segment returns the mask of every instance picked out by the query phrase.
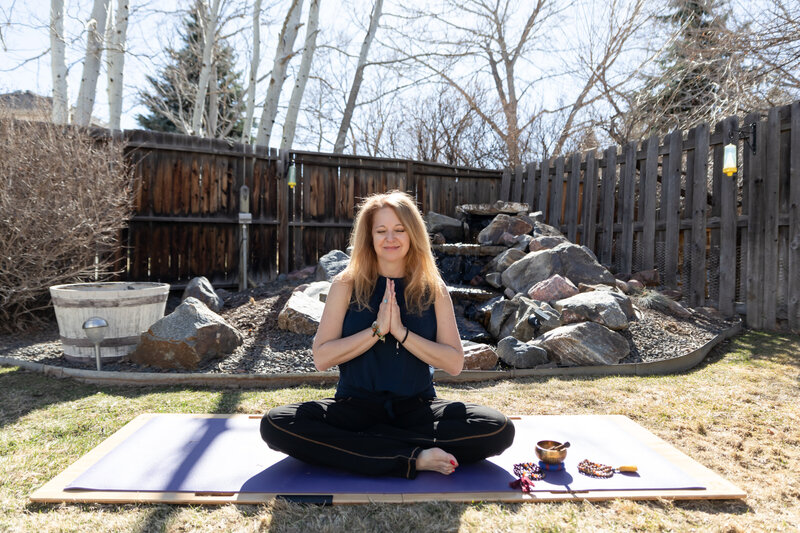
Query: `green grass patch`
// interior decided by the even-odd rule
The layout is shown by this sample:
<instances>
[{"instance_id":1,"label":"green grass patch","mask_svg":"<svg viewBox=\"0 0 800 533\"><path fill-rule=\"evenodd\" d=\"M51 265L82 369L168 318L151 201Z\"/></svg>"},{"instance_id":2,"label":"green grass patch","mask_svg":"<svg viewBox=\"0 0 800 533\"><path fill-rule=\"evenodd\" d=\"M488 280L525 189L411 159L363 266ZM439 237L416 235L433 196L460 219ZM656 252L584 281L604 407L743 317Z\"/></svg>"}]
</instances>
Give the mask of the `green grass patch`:
<instances>
[{"instance_id":1,"label":"green grass patch","mask_svg":"<svg viewBox=\"0 0 800 533\"><path fill-rule=\"evenodd\" d=\"M624 414L747 491L749 497L743 501L632 502L622 500L598 503L519 504L475 503L470 504L428 503L409 505L365 505L324 508L277 502L261 506L73 505L30 504L28 495L138 415L146 412L215 413L261 413L276 405L332 396L332 387L303 387L267 390L221 390L175 387L101 387L51 378L14 368L0 369L0 531L336 531L660 531L789 531L800 522L800 409L796 398L800 373L800 336L748 332L717 348L702 365L683 375L651 377L553 377L437 387L440 397L483 403L513 414Z\"/></svg>"}]
</instances>

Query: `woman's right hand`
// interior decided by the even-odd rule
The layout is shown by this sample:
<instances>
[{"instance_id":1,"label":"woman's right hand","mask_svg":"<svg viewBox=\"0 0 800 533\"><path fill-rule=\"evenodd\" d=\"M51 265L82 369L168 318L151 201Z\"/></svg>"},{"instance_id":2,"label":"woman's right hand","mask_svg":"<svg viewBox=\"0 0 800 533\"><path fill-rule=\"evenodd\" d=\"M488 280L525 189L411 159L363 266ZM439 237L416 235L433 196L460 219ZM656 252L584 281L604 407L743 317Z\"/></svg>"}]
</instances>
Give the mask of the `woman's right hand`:
<instances>
[{"instance_id":1,"label":"woman's right hand","mask_svg":"<svg viewBox=\"0 0 800 533\"><path fill-rule=\"evenodd\" d=\"M389 333L391 325L391 320L393 285L393 281L387 278L385 291L380 303L376 320L378 324L379 330L381 335L385 335Z\"/></svg>"}]
</instances>

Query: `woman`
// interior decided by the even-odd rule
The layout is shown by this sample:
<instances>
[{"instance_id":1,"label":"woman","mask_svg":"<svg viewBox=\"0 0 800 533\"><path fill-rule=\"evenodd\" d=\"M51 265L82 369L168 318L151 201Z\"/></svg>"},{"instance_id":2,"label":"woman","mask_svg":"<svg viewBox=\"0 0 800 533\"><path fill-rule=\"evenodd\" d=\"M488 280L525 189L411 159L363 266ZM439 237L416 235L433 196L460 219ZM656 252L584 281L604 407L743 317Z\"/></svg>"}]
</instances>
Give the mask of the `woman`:
<instances>
[{"instance_id":1,"label":"woman","mask_svg":"<svg viewBox=\"0 0 800 533\"><path fill-rule=\"evenodd\" d=\"M435 265L424 222L411 197L399 191L369 196L359 208L351 236L352 256L348 267L333 280L313 346L314 366L322 372L338 364L340 375L335 398L274 408L262 418L261 435L270 447L307 462L342 468L361 474L387 475L414 478L418 471L430 470L448 475L460 464L477 461L500 453L514 442L514 426L508 418L492 408L437 399L432 382L433 366L457 376L463 368L463 351L449 294Z\"/></svg>"}]
</instances>

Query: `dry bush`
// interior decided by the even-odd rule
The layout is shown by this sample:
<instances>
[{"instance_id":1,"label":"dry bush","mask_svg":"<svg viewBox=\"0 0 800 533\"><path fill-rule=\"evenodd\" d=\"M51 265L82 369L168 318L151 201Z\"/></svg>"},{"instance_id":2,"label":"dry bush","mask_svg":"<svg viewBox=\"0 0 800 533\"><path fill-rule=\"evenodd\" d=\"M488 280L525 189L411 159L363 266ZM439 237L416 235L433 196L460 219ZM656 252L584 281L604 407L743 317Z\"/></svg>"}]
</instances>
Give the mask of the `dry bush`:
<instances>
[{"instance_id":1,"label":"dry bush","mask_svg":"<svg viewBox=\"0 0 800 533\"><path fill-rule=\"evenodd\" d=\"M130 171L124 159L122 143L92 135L89 131L47 123L15 120L0 108L0 280L0 331L10 332L25 330L39 323L50 305L49 289L51 285L107 278L116 266L113 258L121 258L119 236L131 213L132 201Z\"/></svg>"}]
</instances>

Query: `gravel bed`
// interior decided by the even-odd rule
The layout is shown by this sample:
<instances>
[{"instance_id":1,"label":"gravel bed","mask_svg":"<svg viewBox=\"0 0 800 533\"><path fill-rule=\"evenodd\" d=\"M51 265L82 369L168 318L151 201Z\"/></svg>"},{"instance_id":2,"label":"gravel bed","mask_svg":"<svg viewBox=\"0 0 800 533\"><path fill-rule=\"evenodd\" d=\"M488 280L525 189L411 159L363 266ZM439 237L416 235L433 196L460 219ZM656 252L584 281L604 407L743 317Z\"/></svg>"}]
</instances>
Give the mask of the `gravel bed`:
<instances>
[{"instance_id":1,"label":"gravel bed","mask_svg":"<svg viewBox=\"0 0 800 533\"><path fill-rule=\"evenodd\" d=\"M258 373L262 374L315 372L311 351L312 337L277 329L277 316L296 285L314 280L307 279L294 281L274 281L250 290L229 295L220 313L227 321L245 334L245 341L233 354L222 359L211 360L193 372L216 374L237 374ZM633 363L650 362L682 356L700 347L720 333L736 324L738 320L724 320L697 313L686 319L676 318L652 309L641 309L639 319L631 321L629 330L621 332L631 344L631 354L619 363ZM94 364L73 363L64 358L58 336L57 326L54 317L47 327L40 331L24 334L0 335L0 356L61 367L94 369ZM139 365L126 360L114 363L104 363L103 370L116 371L176 373L189 372L181 370L165 370ZM167 314L180 303L179 295L172 295L167 304Z\"/></svg>"}]
</instances>

